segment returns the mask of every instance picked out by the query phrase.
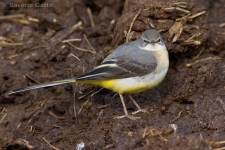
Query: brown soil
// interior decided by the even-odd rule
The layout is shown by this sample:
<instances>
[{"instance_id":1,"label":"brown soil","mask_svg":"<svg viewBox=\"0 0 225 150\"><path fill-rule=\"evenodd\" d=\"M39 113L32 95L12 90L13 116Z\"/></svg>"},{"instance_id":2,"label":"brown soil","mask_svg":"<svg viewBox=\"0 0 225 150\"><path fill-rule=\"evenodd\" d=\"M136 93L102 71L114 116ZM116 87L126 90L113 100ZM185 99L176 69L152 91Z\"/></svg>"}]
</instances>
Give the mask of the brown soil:
<instances>
[{"instance_id":1,"label":"brown soil","mask_svg":"<svg viewBox=\"0 0 225 150\"><path fill-rule=\"evenodd\" d=\"M9 150L22 149L78 149L84 143L84 149L188 149L213 149L225 147L225 35L225 6L223 0L187 0L183 3L178 3L172 0L165 3L164 0L125 0L100 0L69 0L65 1L53 0L6 0L0 3L0 86L0 148ZM8 95L9 91L32 84L78 76L92 69L97 65L117 46L126 41L125 33L131 33L128 40L135 40L145 30L154 27L160 31L170 54L170 68L164 81L154 89L141 93L132 95L142 108L147 108L149 113L134 115L142 118L134 121L126 118L120 119L113 119L113 117L123 114L123 109L118 95L105 89L92 96L91 95L102 88L89 85L65 85ZM61 42L70 39L81 39L81 41L70 42L75 46L89 51L78 50L69 44ZM135 107L125 95L126 104L129 112L135 111ZM33 7L12 7L12 4L33 4ZM36 7L36 3L42 4L49 3L49 7ZM130 32L129 29L136 14L137 15ZM91 47L85 39L85 35L91 44ZM92 47L96 50L94 54Z\"/></svg>"}]
</instances>

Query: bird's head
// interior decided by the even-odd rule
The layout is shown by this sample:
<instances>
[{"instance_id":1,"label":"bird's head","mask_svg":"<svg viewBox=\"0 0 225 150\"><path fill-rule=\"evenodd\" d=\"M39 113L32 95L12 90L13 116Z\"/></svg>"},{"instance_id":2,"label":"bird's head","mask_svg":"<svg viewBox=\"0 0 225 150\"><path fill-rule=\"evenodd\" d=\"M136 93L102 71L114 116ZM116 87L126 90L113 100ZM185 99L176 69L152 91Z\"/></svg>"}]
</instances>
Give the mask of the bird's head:
<instances>
[{"instance_id":1,"label":"bird's head","mask_svg":"<svg viewBox=\"0 0 225 150\"><path fill-rule=\"evenodd\" d=\"M164 47L165 47L164 41L163 40L160 34L157 30L153 29L149 29L149 30L144 31L138 41L139 42L139 46L141 49L153 51L160 50Z\"/></svg>"}]
</instances>

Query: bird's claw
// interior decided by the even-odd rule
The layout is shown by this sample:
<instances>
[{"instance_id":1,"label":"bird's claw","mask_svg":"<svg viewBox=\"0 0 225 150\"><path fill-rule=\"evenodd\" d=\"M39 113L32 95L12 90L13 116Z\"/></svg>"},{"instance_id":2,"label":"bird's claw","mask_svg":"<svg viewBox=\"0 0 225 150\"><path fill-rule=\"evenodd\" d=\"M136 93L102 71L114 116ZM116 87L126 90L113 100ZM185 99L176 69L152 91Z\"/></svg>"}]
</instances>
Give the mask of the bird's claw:
<instances>
[{"instance_id":1,"label":"bird's claw","mask_svg":"<svg viewBox=\"0 0 225 150\"><path fill-rule=\"evenodd\" d=\"M148 113L147 109L143 109L139 108L141 109L136 110L138 111L132 112L133 115L139 113L139 112Z\"/></svg>"}]
</instances>

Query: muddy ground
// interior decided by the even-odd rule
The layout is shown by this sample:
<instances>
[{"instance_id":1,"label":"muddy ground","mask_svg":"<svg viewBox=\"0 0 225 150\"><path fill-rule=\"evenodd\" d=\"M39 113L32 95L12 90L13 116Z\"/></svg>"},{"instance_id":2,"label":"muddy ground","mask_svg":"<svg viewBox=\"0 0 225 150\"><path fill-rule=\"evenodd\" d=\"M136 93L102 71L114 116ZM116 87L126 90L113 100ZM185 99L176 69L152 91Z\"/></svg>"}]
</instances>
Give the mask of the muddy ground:
<instances>
[{"instance_id":1,"label":"muddy ground","mask_svg":"<svg viewBox=\"0 0 225 150\"><path fill-rule=\"evenodd\" d=\"M219 149L225 146L225 45L225 6L223 0L190 0L182 1L134 0L91 0L70 0L66 1L54 0L6 0L0 2L0 86L0 145L1 149L13 150L18 149L83 149L121 149L207 149ZM65 85L42 89L34 90L12 95L7 94L12 90L33 84L78 76L92 69L97 65L117 46L128 40L134 40L140 36L141 32L150 28L155 28L160 31L168 49L170 57L170 67L167 75L163 82L155 88L142 93L132 95L142 108L148 109L148 113L141 113L134 115L142 118L134 121L126 118L120 119L112 119L116 116L123 114L123 109L118 95L108 90L104 89L97 93L96 92L102 88L89 85ZM126 105L130 113L136 109L125 95ZM18 4L30 4L23 7Z\"/></svg>"}]
</instances>

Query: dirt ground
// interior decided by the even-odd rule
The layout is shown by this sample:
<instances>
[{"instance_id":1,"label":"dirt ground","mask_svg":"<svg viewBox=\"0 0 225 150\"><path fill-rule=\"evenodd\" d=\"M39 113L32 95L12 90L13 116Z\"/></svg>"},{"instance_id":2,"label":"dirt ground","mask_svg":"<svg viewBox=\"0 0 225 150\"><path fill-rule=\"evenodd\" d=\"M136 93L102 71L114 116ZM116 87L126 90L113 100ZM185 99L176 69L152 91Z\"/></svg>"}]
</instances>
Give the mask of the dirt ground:
<instances>
[{"instance_id":1,"label":"dirt ground","mask_svg":"<svg viewBox=\"0 0 225 150\"><path fill-rule=\"evenodd\" d=\"M225 148L225 35L225 6L223 0L171 0L166 2L162 0L83 0L2 0L0 4L0 100L0 148L10 150L23 150L32 149L36 150L65 149L139 149L154 150L164 149L187 150L212 149L217 150ZM120 119L112 119L116 116L123 115L123 110L119 96L111 91L104 89L98 92L102 88L89 85L75 85L69 84L8 95L9 91L33 84L74 77L82 74L99 64L114 48L123 43L138 38L143 31L150 28L156 28L161 34L169 51L170 65L167 75L163 82L153 89L133 95L134 98L141 107L148 109L148 113L141 113L134 115L142 118L134 121L126 118ZM136 108L125 95L125 101L129 112L134 112Z\"/></svg>"}]
</instances>

